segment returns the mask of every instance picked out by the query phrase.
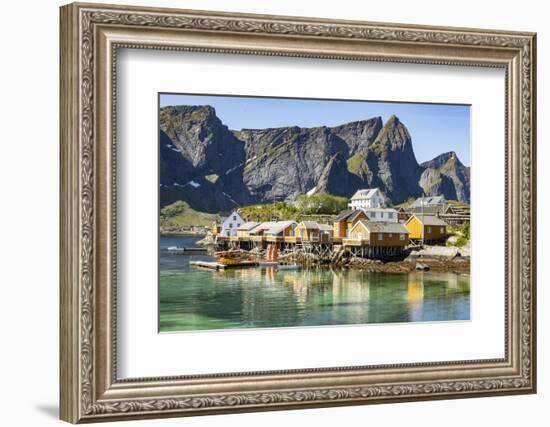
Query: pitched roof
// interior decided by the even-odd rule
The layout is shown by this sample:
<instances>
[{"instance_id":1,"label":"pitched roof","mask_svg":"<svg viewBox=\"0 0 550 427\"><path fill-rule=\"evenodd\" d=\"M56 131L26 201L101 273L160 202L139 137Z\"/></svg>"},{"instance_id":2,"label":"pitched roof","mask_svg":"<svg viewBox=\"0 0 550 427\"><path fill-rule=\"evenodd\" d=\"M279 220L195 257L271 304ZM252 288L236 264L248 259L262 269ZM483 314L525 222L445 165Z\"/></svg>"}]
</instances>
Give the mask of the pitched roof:
<instances>
[{"instance_id":1,"label":"pitched roof","mask_svg":"<svg viewBox=\"0 0 550 427\"><path fill-rule=\"evenodd\" d=\"M397 213L397 210L393 208L363 208L364 211L379 212L386 212Z\"/></svg>"},{"instance_id":2,"label":"pitched roof","mask_svg":"<svg viewBox=\"0 0 550 427\"><path fill-rule=\"evenodd\" d=\"M242 224L236 229L239 231L249 231L253 229L259 225L261 223L255 222L246 222Z\"/></svg>"},{"instance_id":3,"label":"pitched roof","mask_svg":"<svg viewBox=\"0 0 550 427\"><path fill-rule=\"evenodd\" d=\"M319 229L319 225L317 222L313 221L303 221L299 224L303 224L303 226L307 229Z\"/></svg>"},{"instance_id":4,"label":"pitched roof","mask_svg":"<svg viewBox=\"0 0 550 427\"><path fill-rule=\"evenodd\" d=\"M354 221L359 215L363 214L366 216L368 215L361 209L347 209L349 210L344 210L340 212L337 216L334 221L337 222L343 221L345 220L349 222Z\"/></svg>"},{"instance_id":5,"label":"pitched roof","mask_svg":"<svg viewBox=\"0 0 550 427\"><path fill-rule=\"evenodd\" d=\"M336 216L335 221L336 222L338 222L347 219L347 218L350 214L354 212L354 210L348 209L344 210L343 210Z\"/></svg>"},{"instance_id":6,"label":"pitched roof","mask_svg":"<svg viewBox=\"0 0 550 427\"><path fill-rule=\"evenodd\" d=\"M411 206L411 208L415 207L419 207L423 205L425 206L428 205L439 205L447 203L444 197L445 196L439 195L437 196L420 197L415 200Z\"/></svg>"},{"instance_id":7,"label":"pitched roof","mask_svg":"<svg viewBox=\"0 0 550 427\"><path fill-rule=\"evenodd\" d=\"M362 200L369 199L375 196L378 191L379 191L377 187L372 189L361 189L357 191L356 192L352 197L351 200Z\"/></svg>"},{"instance_id":8,"label":"pitched roof","mask_svg":"<svg viewBox=\"0 0 550 427\"><path fill-rule=\"evenodd\" d=\"M444 211L444 206L440 205L426 205L424 206L419 206L411 207L411 209L409 209L409 213L413 213L422 214L422 213L436 215L434 214L440 213Z\"/></svg>"},{"instance_id":9,"label":"pitched roof","mask_svg":"<svg viewBox=\"0 0 550 427\"><path fill-rule=\"evenodd\" d=\"M435 215L414 215L418 220L426 226L447 226L448 224L444 221Z\"/></svg>"},{"instance_id":10,"label":"pitched roof","mask_svg":"<svg viewBox=\"0 0 550 427\"><path fill-rule=\"evenodd\" d=\"M352 212L352 213L347 219L348 223L349 222L353 221L362 214L366 216L368 219L368 216L364 211L359 209Z\"/></svg>"},{"instance_id":11,"label":"pitched roof","mask_svg":"<svg viewBox=\"0 0 550 427\"><path fill-rule=\"evenodd\" d=\"M254 228L249 231L251 235L252 234L257 234L263 231L267 230L276 224L278 223L273 221L271 222L265 222L261 223Z\"/></svg>"},{"instance_id":12,"label":"pitched roof","mask_svg":"<svg viewBox=\"0 0 550 427\"><path fill-rule=\"evenodd\" d=\"M409 232L405 226L401 223L385 222L370 221L366 221L360 220L352 229L352 230L360 223L371 232L384 233L409 234Z\"/></svg>"},{"instance_id":13,"label":"pitched roof","mask_svg":"<svg viewBox=\"0 0 550 427\"><path fill-rule=\"evenodd\" d=\"M265 231L266 234L272 235L276 235L282 232L283 230L292 225L294 225L297 223L294 221L278 221L280 222L275 222L272 226Z\"/></svg>"}]
</instances>

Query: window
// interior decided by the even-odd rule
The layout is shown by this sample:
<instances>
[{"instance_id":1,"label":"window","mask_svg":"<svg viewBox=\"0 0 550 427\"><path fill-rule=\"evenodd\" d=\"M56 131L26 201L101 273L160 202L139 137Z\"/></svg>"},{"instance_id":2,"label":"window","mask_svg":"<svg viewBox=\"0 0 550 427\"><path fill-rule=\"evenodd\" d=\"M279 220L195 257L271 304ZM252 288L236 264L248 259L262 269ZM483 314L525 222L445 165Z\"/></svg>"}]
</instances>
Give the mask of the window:
<instances>
[{"instance_id":1,"label":"window","mask_svg":"<svg viewBox=\"0 0 550 427\"><path fill-rule=\"evenodd\" d=\"M229 223L229 228L232 228L233 226L233 224L231 223Z\"/></svg>"},{"instance_id":2,"label":"window","mask_svg":"<svg viewBox=\"0 0 550 427\"><path fill-rule=\"evenodd\" d=\"M426 227L426 231L427 233L431 233L431 227Z\"/></svg>"},{"instance_id":3,"label":"window","mask_svg":"<svg viewBox=\"0 0 550 427\"><path fill-rule=\"evenodd\" d=\"M393 219L394 218L394 214L393 213L389 213L388 215L390 219Z\"/></svg>"},{"instance_id":4,"label":"window","mask_svg":"<svg viewBox=\"0 0 550 427\"><path fill-rule=\"evenodd\" d=\"M389 233L389 238L392 238L392 233Z\"/></svg>"},{"instance_id":5,"label":"window","mask_svg":"<svg viewBox=\"0 0 550 427\"><path fill-rule=\"evenodd\" d=\"M378 239L379 241L383 240L383 235L382 233L378 233Z\"/></svg>"},{"instance_id":6,"label":"window","mask_svg":"<svg viewBox=\"0 0 550 427\"><path fill-rule=\"evenodd\" d=\"M444 227L440 227L440 233L443 234L445 233Z\"/></svg>"},{"instance_id":7,"label":"window","mask_svg":"<svg viewBox=\"0 0 550 427\"><path fill-rule=\"evenodd\" d=\"M236 215L233 216L233 221L236 221L237 217L236 219Z\"/></svg>"},{"instance_id":8,"label":"window","mask_svg":"<svg viewBox=\"0 0 550 427\"><path fill-rule=\"evenodd\" d=\"M405 234L400 234L400 239L401 241L405 241Z\"/></svg>"}]
</instances>

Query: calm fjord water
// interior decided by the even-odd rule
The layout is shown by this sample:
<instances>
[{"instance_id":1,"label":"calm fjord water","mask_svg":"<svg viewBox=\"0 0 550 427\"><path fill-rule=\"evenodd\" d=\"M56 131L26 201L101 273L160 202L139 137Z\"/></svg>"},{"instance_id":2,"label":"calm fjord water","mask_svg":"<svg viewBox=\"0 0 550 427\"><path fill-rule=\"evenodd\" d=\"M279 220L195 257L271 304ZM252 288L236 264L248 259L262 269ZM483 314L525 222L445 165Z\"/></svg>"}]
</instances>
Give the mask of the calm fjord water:
<instances>
[{"instance_id":1,"label":"calm fjord water","mask_svg":"<svg viewBox=\"0 0 550 427\"><path fill-rule=\"evenodd\" d=\"M278 271L272 268L253 268L223 271L210 271L189 267L189 260L212 260L208 255L187 255L171 253L165 249L171 246L194 247L199 237L192 236L160 237L160 332L244 328L338 325L376 323L465 320L470 319L470 276L465 274L421 272L406 274L372 273L356 270L334 269L330 268L293 271Z\"/></svg>"}]
</instances>

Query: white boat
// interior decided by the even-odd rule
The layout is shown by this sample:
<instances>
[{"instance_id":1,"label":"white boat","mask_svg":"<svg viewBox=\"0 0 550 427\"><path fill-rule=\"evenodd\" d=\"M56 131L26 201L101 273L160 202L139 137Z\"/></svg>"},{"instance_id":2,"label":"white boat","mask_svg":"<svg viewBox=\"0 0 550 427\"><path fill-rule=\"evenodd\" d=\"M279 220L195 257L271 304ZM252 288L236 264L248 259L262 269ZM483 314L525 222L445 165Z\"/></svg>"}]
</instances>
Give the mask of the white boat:
<instances>
[{"instance_id":1,"label":"white boat","mask_svg":"<svg viewBox=\"0 0 550 427\"><path fill-rule=\"evenodd\" d=\"M258 263L260 267L275 267L279 264L277 262L273 261L259 261L259 263Z\"/></svg>"},{"instance_id":2,"label":"white boat","mask_svg":"<svg viewBox=\"0 0 550 427\"><path fill-rule=\"evenodd\" d=\"M296 264L278 264L277 267L278 270L298 270L300 267Z\"/></svg>"}]
</instances>

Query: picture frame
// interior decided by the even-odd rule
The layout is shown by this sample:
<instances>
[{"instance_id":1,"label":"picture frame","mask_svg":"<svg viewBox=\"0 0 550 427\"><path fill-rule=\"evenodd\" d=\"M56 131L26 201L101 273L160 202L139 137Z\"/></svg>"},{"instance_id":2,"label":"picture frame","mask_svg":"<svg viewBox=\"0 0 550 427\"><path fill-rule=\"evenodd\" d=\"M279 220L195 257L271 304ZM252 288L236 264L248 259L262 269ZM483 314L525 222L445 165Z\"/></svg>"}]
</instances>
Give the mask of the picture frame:
<instances>
[{"instance_id":1,"label":"picture frame","mask_svg":"<svg viewBox=\"0 0 550 427\"><path fill-rule=\"evenodd\" d=\"M532 393L536 393L536 37L534 33L332 20L76 3L61 7L60 116L61 161L60 244L60 419L73 423L366 404ZM505 247L502 254L505 261L504 358L491 359L333 367L199 375L118 379L117 374L117 255L117 190L116 111L117 50L124 48L192 52L312 58L414 64L436 64L448 66L495 67L505 69L505 177Z\"/></svg>"}]
</instances>

